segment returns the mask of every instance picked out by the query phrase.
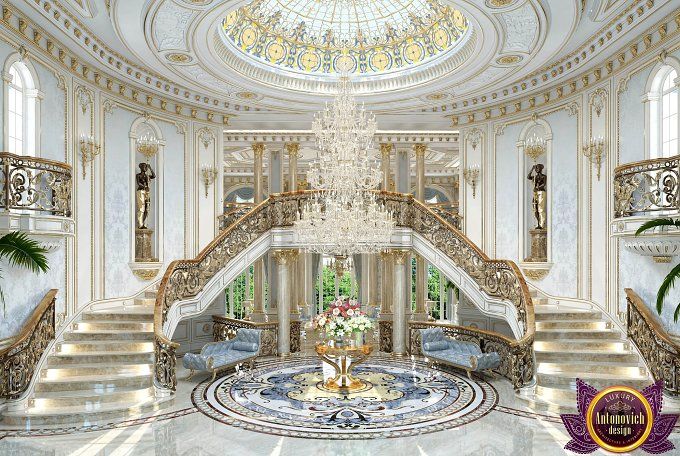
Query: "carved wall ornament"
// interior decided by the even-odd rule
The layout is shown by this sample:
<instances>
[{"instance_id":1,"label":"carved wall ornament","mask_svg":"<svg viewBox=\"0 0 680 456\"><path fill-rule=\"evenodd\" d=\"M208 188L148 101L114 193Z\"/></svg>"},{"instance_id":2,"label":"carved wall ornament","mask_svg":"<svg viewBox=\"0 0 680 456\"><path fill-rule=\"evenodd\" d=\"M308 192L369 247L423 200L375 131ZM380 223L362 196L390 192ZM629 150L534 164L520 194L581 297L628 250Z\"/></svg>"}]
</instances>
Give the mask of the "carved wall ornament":
<instances>
[{"instance_id":1,"label":"carved wall ornament","mask_svg":"<svg viewBox=\"0 0 680 456\"><path fill-rule=\"evenodd\" d=\"M599 88L590 94L590 98L589 103L594 110L597 116L600 117L601 114L606 105L607 97L607 90L603 88Z\"/></svg>"},{"instance_id":2,"label":"carved wall ornament","mask_svg":"<svg viewBox=\"0 0 680 456\"><path fill-rule=\"evenodd\" d=\"M215 140L215 136L214 132L210 129L206 127L202 128L198 131L198 136L199 140L204 146L207 149L211 143Z\"/></svg>"},{"instance_id":3,"label":"carved wall ornament","mask_svg":"<svg viewBox=\"0 0 680 456\"><path fill-rule=\"evenodd\" d=\"M159 269L133 269L133 274L142 280L147 281L149 281L156 277L159 271Z\"/></svg>"},{"instance_id":4,"label":"carved wall ornament","mask_svg":"<svg viewBox=\"0 0 680 456\"><path fill-rule=\"evenodd\" d=\"M567 110L569 117L574 116L578 114L580 109L579 104L576 102L572 102L565 105L564 109Z\"/></svg>"},{"instance_id":5,"label":"carved wall ornament","mask_svg":"<svg viewBox=\"0 0 680 456\"><path fill-rule=\"evenodd\" d=\"M477 145L481 142L483 135L482 131L478 128L474 128L469 130L465 133L465 140L470 142L471 146L472 146L473 150L476 150Z\"/></svg>"},{"instance_id":6,"label":"carved wall ornament","mask_svg":"<svg viewBox=\"0 0 680 456\"><path fill-rule=\"evenodd\" d=\"M89 106L93 104L93 95L90 90L82 86L78 86L76 90L76 99L78 103L81 108L82 113L85 114Z\"/></svg>"}]
</instances>

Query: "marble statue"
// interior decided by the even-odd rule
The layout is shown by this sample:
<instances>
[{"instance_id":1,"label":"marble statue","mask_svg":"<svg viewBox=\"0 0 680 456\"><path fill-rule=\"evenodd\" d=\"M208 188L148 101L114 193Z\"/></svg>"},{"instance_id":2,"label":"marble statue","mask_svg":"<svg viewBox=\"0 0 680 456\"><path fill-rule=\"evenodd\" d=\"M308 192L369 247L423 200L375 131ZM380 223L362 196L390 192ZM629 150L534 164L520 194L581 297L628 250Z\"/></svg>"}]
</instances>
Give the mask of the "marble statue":
<instances>
[{"instance_id":1,"label":"marble statue","mask_svg":"<svg viewBox=\"0 0 680 456\"><path fill-rule=\"evenodd\" d=\"M155 173L148 163L143 162L139 164L140 172L136 174L136 182L137 186L136 190L137 210L137 229L147 229L146 224L149 216L151 200L150 193L150 181L156 177Z\"/></svg>"},{"instance_id":2,"label":"marble statue","mask_svg":"<svg viewBox=\"0 0 680 456\"><path fill-rule=\"evenodd\" d=\"M546 196L547 176L543 173L544 165L539 163L534 165L531 169L527 177L528 179L532 181L534 186L532 203L534 212L534 216L536 220L536 229L546 229Z\"/></svg>"}]
</instances>

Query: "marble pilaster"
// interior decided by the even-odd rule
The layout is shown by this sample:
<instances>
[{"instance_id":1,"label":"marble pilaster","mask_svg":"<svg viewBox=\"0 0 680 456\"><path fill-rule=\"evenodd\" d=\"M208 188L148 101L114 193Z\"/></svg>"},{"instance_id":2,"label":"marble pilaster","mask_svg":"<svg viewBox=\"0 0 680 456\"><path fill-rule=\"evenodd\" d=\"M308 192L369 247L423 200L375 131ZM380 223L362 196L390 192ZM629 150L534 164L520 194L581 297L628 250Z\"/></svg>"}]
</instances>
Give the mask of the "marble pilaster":
<instances>
[{"instance_id":1,"label":"marble pilaster","mask_svg":"<svg viewBox=\"0 0 680 456\"><path fill-rule=\"evenodd\" d=\"M279 286L277 290L277 308L278 326L277 351L279 356L288 356L290 352L291 293L289 288L290 284L290 271L291 267L298 255L296 250L283 249L272 251L272 257L277 266L277 271Z\"/></svg>"},{"instance_id":2,"label":"marble pilaster","mask_svg":"<svg viewBox=\"0 0 680 456\"><path fill-rule=\"evenodd\" d=\"M392 354L395 356L405 356L407 353L407 333L408 329L407 314L407 306L408 302L406 294L406 289L404 285L406 275L408 268L409 252L404 250L392 250L394 270L393 304L392 343Z\"/></svg>"},{"instance_id":3,"label":"marble pilaster","mask_svg":"<svg viewBox=\"0 0 680 456\"><path fill-rule=\"evenodd\" d=\"M253 302L253 312L251 316L252 321L261 322L266 320L264 309L264 261L261 257L253 263L253 279L254 283ZM265 150L265 143L253 143L252 147L254 154L254 202L257 204L263 201L263 158Z\"/></svg>"}]
</instances>

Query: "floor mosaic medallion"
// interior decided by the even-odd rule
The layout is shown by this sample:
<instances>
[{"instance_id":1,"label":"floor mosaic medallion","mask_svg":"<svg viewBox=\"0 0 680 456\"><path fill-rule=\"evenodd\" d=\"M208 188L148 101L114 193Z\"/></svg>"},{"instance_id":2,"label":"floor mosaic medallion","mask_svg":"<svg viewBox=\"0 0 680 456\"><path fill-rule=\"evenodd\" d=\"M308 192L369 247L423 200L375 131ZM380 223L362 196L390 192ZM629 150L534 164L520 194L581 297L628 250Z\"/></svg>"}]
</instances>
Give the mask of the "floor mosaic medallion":
<instances>
[{"instance_id":1,"label":"floor mosaic medallion","mask_svg":"<svg viewBox=\"0 0 680 456\"><path fill-rule=\"evenodd\" d=\"M485 415L495 407L498 397L492 386L485 381L468 379L464 373L445 372L428 368L425 364L409 360L399 361L383 357L373 357L357 367L352 374L365 381L367 388L349 395L323 389L323 374L319 358L305 357L286 360L259 363L252 378L248 375L233 373L211 382L207 381L197 386L192 393L192 401L202 413L220 422L258 432L295 437L334 439L357 439L399 437L443 430L469 423Z\"/></svg>"}]
</instances>

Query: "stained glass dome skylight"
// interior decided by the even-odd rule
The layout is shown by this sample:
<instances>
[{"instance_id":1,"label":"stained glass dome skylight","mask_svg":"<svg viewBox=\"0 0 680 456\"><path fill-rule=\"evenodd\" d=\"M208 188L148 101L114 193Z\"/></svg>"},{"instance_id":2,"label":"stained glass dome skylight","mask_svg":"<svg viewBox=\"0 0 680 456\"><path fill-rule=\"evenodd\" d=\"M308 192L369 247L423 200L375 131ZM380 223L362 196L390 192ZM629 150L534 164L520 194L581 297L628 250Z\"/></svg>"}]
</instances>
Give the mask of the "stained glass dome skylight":
<instances>
[{"instance_id":1,"label":"stained glass dome skylight","mask_svg":"<svg viewBox=\"0 0 680 456\"><path fill-rule=\"evenodd\" d=\"M257 0L228 14L221 23L225 40L247 55L253 57L263 63L283 69L310 74L338 74L336 64L340 55L348 55L353 63L352 73L372 75L407 68L426 62L454 48L466 38L470 27L468 20L460 11L442 4L437 0Z\"/></svg>"}]
</instances>

